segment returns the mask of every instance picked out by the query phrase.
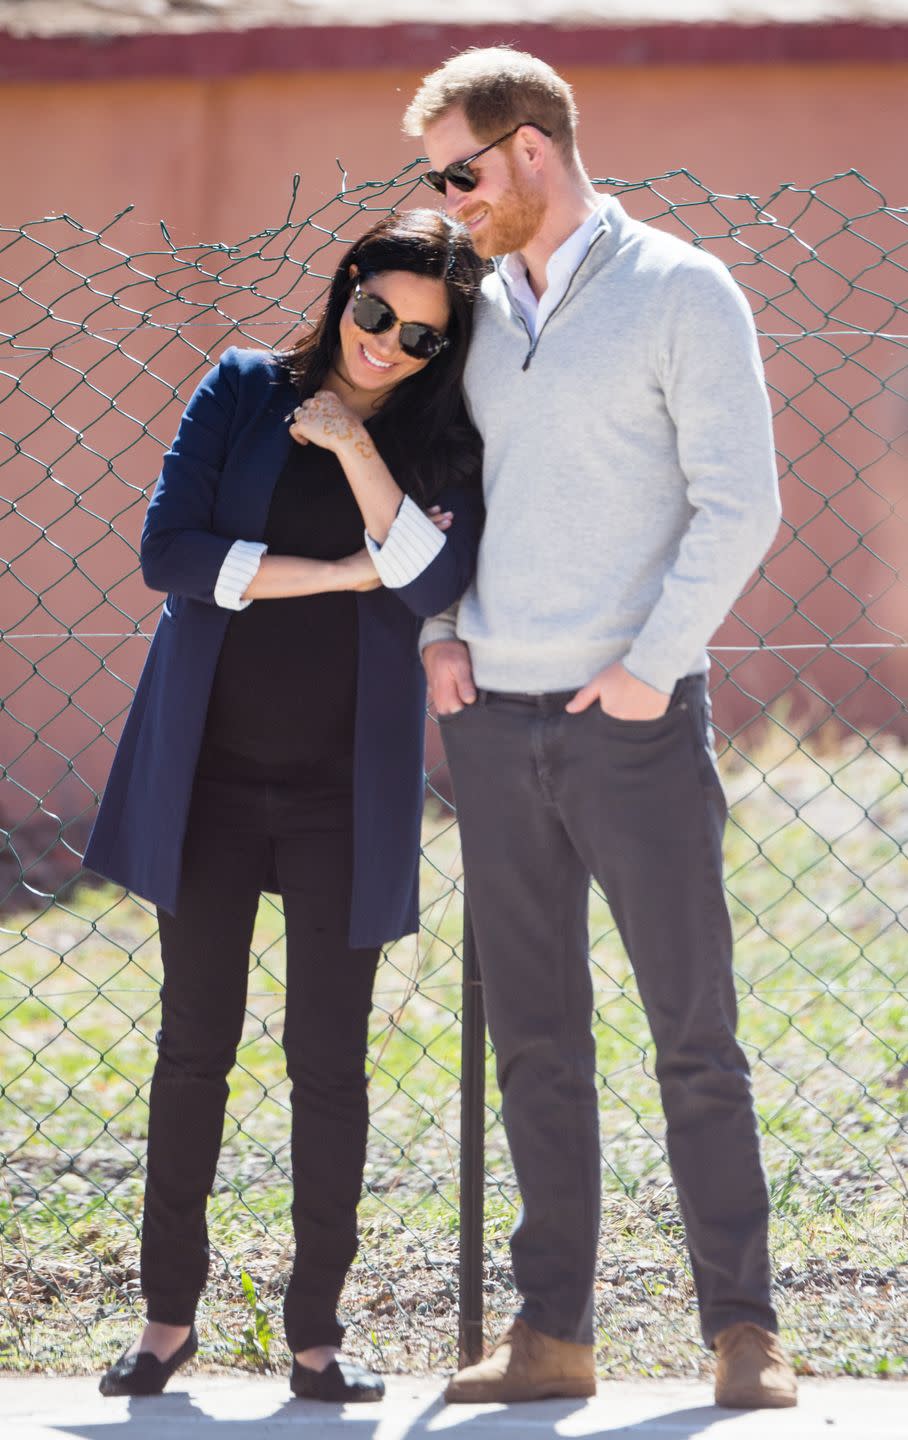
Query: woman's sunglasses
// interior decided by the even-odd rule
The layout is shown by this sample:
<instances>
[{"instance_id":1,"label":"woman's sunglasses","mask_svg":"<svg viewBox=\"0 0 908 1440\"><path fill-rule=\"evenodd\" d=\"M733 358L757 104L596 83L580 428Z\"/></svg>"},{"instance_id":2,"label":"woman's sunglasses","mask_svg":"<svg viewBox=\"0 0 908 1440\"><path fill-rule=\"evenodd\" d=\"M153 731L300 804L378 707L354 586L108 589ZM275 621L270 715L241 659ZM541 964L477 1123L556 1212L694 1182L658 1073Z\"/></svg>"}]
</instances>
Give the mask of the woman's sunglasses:
<instances>
[{"instance_id":1,"label":"woman's sunglasses","mask_svg":"<svg viewBox=\"0 0 908 1440\"><path fill-rule=\"evenodd\" d=\"M392 308L382 299L366 292L357 284L353 290L354 302L352 312L353 320L359 328L370 334L383 334L399 324L399 344L402 351L413 359L430 360L450 344L449 339L427 324L420 322L400 322Z\"/></svg>"},{"instance_id":2,"label":"woman's sunglasses","mask_svg":"<svg viewBox=\"0 0 908 1440\"><path fill-rule=\"evenodd\" d=\"M462 192L467 193L476 188L480 177L476 175L470 167L475 160L512 137L525 125L535 128L548 138L554 133L533 121L520 123L507 133L461 161L450 164L443 170L428 170L420 178L432 188L444 196L448 182Z\"/></svg>"}]
</instances>

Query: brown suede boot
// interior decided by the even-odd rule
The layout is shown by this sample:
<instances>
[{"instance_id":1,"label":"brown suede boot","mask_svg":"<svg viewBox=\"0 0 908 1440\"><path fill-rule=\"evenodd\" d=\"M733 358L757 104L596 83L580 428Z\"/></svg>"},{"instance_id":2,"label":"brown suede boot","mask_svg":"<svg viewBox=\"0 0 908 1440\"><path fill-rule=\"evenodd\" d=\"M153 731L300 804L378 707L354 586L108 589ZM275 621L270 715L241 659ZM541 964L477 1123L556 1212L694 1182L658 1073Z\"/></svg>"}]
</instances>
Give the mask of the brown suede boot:
<instances>
[{"instance_id":1,"label":"brown suede boot","mask_svg":"<svg viewBox=\"0 0 908 1440\"><path fill-rule=\"evenodd\" d=\"M491 1355L475 1365L465 1368L452 1378L445 1391L444 1398L448 1403L509 1403L556 1397L589 1397L596 1393L593 1346L556 1340L535 1330L518 1317L497 1343Z\"/></svg>"},{"instance_id":2,"label":"brown suede boot","mask_svg":"<svg viewBox=\"0 0 908 1440\"><path fill-rule=\"evenodd\" d=\"M740 1322L723 1329L715 1339L714 1346L718 1359L715 1387L716 1404L723 1407L748 1409L789 1407L797 1405L797 1386L794 1372L776 1336L754 1323Z\"/></svg>"}]
</instances>

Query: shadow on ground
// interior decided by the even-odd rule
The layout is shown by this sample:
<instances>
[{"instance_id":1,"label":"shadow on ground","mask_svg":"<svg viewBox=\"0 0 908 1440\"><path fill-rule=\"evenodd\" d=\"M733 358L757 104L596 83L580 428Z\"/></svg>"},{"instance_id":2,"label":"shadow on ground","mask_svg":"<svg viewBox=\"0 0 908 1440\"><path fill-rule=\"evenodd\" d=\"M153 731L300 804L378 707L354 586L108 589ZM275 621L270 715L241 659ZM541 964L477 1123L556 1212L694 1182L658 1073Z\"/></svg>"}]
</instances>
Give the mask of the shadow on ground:
<instances>
[{"instance_id":1,"label":"shadow on ground","mask_svg":"<svg viewBox=\"0 0 908 1440\"><path fill-rule=\"evenodd\" d=\"M639 1440L652 1440L665 1435L681 1440L715 1430L718 1422L741 1420L741 1414L707 1406L674 1409L633 1422L617 1419L614 1425L596 1423L590 1401L546 1401L543 1412L538 1405L510 1406L477 1414L474 1407L447 1407L440 1395L432 1398L407 1418L396 1414L394 1423L380 1404L344 1407L290 1399L266 1415L235 1418L215 1415L196 1404L187 1392L174 1392L159 1396L128 1401L128 1417L107 1422L54 1425L54 1434L78 1436L83 1440L140 1440L146 1436L161 1440L171 1437L217 1435L220 1440L260 1440L264 1433L290 1426L320 1435L342 1430L354 1440L378 1440L393 1433L394 1440L415 1440L449 1434L493 1440L515 1430L522 1435L556 1436L564 1433L564 1422L572 1420L566 1432L590 1440L598 1436L637 1436ZM590 1412L585 1426L583 1416Z\"/></svg>"}]
</instances>

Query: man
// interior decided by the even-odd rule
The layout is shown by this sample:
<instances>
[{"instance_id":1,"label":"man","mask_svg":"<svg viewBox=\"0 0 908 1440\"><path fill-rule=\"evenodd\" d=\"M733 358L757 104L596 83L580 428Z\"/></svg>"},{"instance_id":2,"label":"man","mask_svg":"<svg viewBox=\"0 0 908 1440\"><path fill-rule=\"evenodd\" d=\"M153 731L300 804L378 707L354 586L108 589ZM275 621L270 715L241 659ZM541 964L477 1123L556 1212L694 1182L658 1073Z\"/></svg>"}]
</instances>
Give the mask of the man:
<instances>
[{"instance_id":1,"label":"man","mask_svg":"<svg viewBox=\"0 0 908 1440\"><path fill-rule=\"evenodd\" d=\"M705 1341L717 1351L717 1402L742 1407L795 1405L795 1376L777 1341L767 1250L768 1205L746 1060L736 1041L731 930L724 897L721 847L726 810L710 744L706 645L775 534L780 512L767 399L750 308L722 265L700 250L630 219L617 201L595 193L578 157L571 89L547 64L508 48L463 52L426 78L404 117L407 134L421 135L433 168L427 176L485 257L502 256L486 281L466 377L468 405L484 440L487 518L476 578L456 611L426 622L421 643L454 785L480 967L522 1210L512 1238L513 1270L524 1305L491 1357L455 1376L445 1393L451 1401L502 1401L594 1393L592 1297L600 1204L599 1143L587 922L589 876L602 885L632 962L655 1041L670 1160L686 1228Z\"/></svg>"}]
</instances>

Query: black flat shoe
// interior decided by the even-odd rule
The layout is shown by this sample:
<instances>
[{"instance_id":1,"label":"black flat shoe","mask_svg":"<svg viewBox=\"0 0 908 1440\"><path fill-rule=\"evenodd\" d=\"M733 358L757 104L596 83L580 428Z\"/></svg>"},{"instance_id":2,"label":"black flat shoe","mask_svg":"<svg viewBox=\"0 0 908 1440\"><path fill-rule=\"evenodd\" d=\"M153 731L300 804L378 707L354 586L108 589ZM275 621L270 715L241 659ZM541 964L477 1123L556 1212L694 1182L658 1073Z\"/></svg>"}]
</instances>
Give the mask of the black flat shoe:
<instances>
[{"instance_id":1,"label":"black flat shoe","mask_svg":"<svg viewBox=\"0 0 908 1440\"><path fill-rule=\"evenodd\" d=\"M142 1351L132 1355L124 1354L105 1372L99 1383L99 1390L103 1396L146 1396L160 1394L175 1371L195 1354L198 1348L198 1339L194 1324L186 1340L167 1361L161 1362L151 1351Z\"/></svg>"},{"instance_id":2,"label":"black flat shoe","mask_svg":"<svg viewBox=\"0 0 908 1440\"><path fill-rule=\"evenodd\" d=\"M331 1362L324 1370L320 1371L302 1365L294 1358L290 1379L291 1390L299 1398L341 1403L377 1401L384 1396L385 1386L381 1378L353 1361L342 1358Z\"/></svg>"}]
</instances>

